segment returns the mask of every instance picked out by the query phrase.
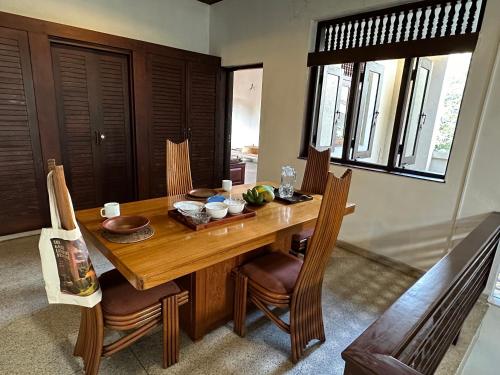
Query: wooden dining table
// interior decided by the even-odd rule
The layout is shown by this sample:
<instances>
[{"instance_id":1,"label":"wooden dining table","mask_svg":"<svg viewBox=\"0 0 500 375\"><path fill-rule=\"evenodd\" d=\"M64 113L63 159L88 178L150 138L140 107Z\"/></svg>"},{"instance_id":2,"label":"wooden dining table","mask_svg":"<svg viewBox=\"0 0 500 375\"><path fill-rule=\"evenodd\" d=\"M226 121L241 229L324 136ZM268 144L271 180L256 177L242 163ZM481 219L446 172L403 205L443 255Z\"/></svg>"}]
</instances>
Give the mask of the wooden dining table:
<instances>
[{"instance_id":1,"label":"wooden dining table","mask_svg":"<svg viewBox=\"0 0 500 375\"><path fill-rule=\"evenodd\" d=\"M110 242L103 237L101 225L103 219L100 215L100 208L81 210L76 213L76 217L85 239L96 247L136 289L141 290L152 288L168 281L174 280L183 288L189 291L189 303L183 306L180 313L182 327L194 341L200 339L208 332L232 319L233 299L233 285L230 275L232 269L265 251L289 251L293 234L313 226L317 218L321 202L321 195L314 195L312 200L291 205L274 201L256 208L256 216L215 227L196 231L175 220L167 214L176 201L187 200L185 195L151 199L120 204L121 215L141 215L147 217L155 233L151 238L137 243L122 244ZM232 197L238 197L250 187L250 185L233 186ZM346 215L354 212L355 207L354 203L347 203L345 210Z\"/></svg>"}]
</instances>

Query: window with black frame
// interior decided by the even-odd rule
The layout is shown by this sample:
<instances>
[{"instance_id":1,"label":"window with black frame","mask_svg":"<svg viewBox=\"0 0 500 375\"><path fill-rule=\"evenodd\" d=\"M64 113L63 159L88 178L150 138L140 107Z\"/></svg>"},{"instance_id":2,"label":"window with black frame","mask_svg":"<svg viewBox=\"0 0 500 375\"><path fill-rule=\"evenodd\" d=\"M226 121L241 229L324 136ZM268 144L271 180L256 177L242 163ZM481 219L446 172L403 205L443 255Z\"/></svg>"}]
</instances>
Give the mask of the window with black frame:
<instances>
[{"instance_id":1,"label":"window with black frame","mask_svg":"<svg viewBox=\"0 0 500 375\"><path fill-rule=\"evenodd\" d=\"M307 152L307 145L311 143L318 148L330 147L333 162L428 178L444 180L453 143L472 53L476 44L486 0L467 0L445 1L435 0L420 2L318 23L316 51L309 54L308 64L311 68L311 91L309 103L309 115L304 142L303 152Z\"/></svg>"}]
</instances>

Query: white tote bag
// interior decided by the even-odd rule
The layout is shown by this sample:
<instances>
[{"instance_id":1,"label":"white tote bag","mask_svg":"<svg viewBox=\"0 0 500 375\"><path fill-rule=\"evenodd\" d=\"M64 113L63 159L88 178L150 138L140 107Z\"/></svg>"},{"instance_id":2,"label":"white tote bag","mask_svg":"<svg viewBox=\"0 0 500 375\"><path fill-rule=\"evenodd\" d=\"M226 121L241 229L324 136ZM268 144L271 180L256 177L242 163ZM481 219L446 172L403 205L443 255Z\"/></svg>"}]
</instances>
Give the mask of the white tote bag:
<instances>
[{"instance_id":1,"label":"white tote bag","mask_svg":"<svg viewBox=\"0 0 500 375\"><path fill-rule=\"evenodd\" d=\"M47 177L47 185L49 197L51 221L52 227L42 229L39 245L45 287L49 303L55 303L72 304L87 307L93 307L101 301L102 293L99 287L98 279L90 259L87 247L78 226L73 230L66 230L62 229L56 202L52 174L52 170ZM68 193L74 222L76 223L71 198Z\"/></svg>"}]
</instances>

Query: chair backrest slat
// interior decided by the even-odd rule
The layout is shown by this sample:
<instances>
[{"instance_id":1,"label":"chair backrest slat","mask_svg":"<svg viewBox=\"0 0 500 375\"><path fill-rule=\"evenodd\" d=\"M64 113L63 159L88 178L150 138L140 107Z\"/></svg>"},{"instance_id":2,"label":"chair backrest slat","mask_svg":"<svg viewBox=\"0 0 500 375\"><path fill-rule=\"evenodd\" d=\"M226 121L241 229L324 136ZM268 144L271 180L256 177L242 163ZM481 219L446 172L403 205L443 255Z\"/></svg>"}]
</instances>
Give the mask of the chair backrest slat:
<instances>
[{"instance_id":1,"label":"chair backrest slat","mask_svg":"<svg viewBox=\"0 0 500 375\"><path fill-rule=\"evenodd\" d=\"M292 309L299 305L303 304L312 295L320 295L326 265L335 245L337 238L344 216L348 195L352 173L349 168L341 178L337 178L331 173L328 174L327 182L314 232L305 256L304 262L295 286L292 299Z\"/></svg>"},{"instance_id":2,"label":"chair backrest slat","mask_svg":"<svg viewBox=\"0 0 500 375\"><path fill-rule=\"evenodd\" d=\"M193 189L191 172L190 168L189 147L187 138L185 141L177 144L168 140L166 142L166 178L167 196L185 194Z\"/></svg>"},{"instance_id":3,"label":"chair backrest slat","mask_svg":"<svg viewBox=\"0 0 500 375\"><path fill-rule=\"evenodd\" d=\"M54 186L54 190L56 199L56 205L58 210L62 228L68 230L72 230L76 228L76 224L73 218L73 210L68 189L65 180L64 170L63 166L51 166L49 162L49 168L53 168L53 172L52 177Z\"/></svg>"},{"instance_id":4,"label":"chair backrest slat","mask_svg":"<svg viewBox=\"0 0 500 375\"><path fill-rule=\"evenodd\" d=\"M301 187L301 191L313 194L323 194L326 186L329 171L330 161L330 147L323 151L318 150L312 146L309 146L307 163L305 169L304 176Z\"/></svg>"}]
</instances>

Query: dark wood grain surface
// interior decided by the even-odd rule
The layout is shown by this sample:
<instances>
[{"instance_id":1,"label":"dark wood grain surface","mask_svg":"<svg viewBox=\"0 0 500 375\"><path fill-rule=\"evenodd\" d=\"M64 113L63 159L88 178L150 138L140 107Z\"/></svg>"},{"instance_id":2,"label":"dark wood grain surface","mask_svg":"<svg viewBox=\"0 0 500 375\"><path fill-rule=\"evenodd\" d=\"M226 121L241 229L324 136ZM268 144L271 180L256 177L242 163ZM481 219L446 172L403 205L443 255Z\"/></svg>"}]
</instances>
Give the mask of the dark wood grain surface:
<instances>
[{"instance_id":1,"label":"dark wood grain surface","mask_svg":"<svg viewBox=\"0 0 500 375\"><path fill-rule=\"evenodd\" d=\"M0 235L19 231L28 230L41 226L43 222L42 212L48 208L44 198L45 193L44 170L42 160L35 103L34 90L27 32L0 28L0 202L0 216L3 222L0 231Z\"/></svg>"},{"instance_id":2,"label":"dark wood grain surface","mask_svg":"<svg viewBox=\"0 0 500 375\"><path fill-rule=\"evenodd\" d=\"M447 349L456 338L465 319L485 287L500 238L500 213L492 213L449 253L435 265L406 292L375 322L342 353L346 366L345 374L353 375L368 374L432 374L439 364Z\"/></svg>"},{"instance_id":3,"label":"dark wood grain surface","mask_svg":"<svg viewBox=\"0 0 500 375\"><path fill-rule=\"evenodd\" d=\"M53 44L52 49L54 78L59 117L61 148L63 152L63 161L67 171L68 184L76 208L94 207L110 201L126 202L132 200L134 196L130 110L128 59L126 55L58 44Z\"/></svg>"},{"instance_id":4,"label":"dark wood grain surface","mask_svg":"<svg viewBox=\"0 0 500 375\"><path fill-rule=\"evenodd\" d=\"M0 25L6 39L19 41L18 60L22 75L21 89L26 112L23 118L29 131L23 133L25 146L30 148L31 173L26 168L18 170L32 175L23 189L31 196L26 201L26 214L12 214L18 211L14 199L6 199L3 207L11 218L9 224L4 225L0 235L38 228L48 224L48 209L44 176L46 172L43 161L53 158L60 164L64 154L69 186L75 200L85 202L81 207L92 207L90 193L97 193L94 202L109 200L126 201L130 199L143 199L165 195L164 146L167 135L181 140L191 135L194 144L204 148L204 152L193 151L191 160L197 171L196 182L199 186L218 186L222 177L223 118L220 114L224 98L220 90L220 58L151 43L11 14L0 12ZM85 59L85 74L92 73L94 85L86 87L88 107L77 108L74 103L68 103L66 110L82 112L72 114L79 123L73 131L66 134L71 142L78 142L78 148L71 156L80 160L69 166L66 139L61 136L59 123L70 124L65 119L65 109L58 108L56 98L60 97L62 85L57 83L61 63L53 58L53 46L93 51L99 58L95 65ZM96 123L101 123L100 132L111 135L106 146L100 148L102 156L106 161L99 169L93 160L97 181L84 177L89 175L89 170L83 172L90 154L95 159L96 155L83 132L84 116L89 116L86 132ZM13 154L6 137L0 145L0 153L9 157L0 169L1 173L9 176ZM6 112L3 118L1 132L11 131L19 119ZM74 71L77 67L66 61L66 74L77 80L83 73ZM74 85L70 95L79 95L78 100L85 100L85 90L81 81L75 83L81 86L79 91ZM7 91L15 78L6 76L0 83ZM96 112L92 108L91 98L100 98L101 108ZM13 50L3 48L3 59L11 62ZM16 193L4 181L5 193L9 196ZM82 174L78 184L72 184L72 174ZM105 185L104 191L98 192L100 185ZM86 189L85 199L79 195Z\"/></svg>"}]
</instances>

